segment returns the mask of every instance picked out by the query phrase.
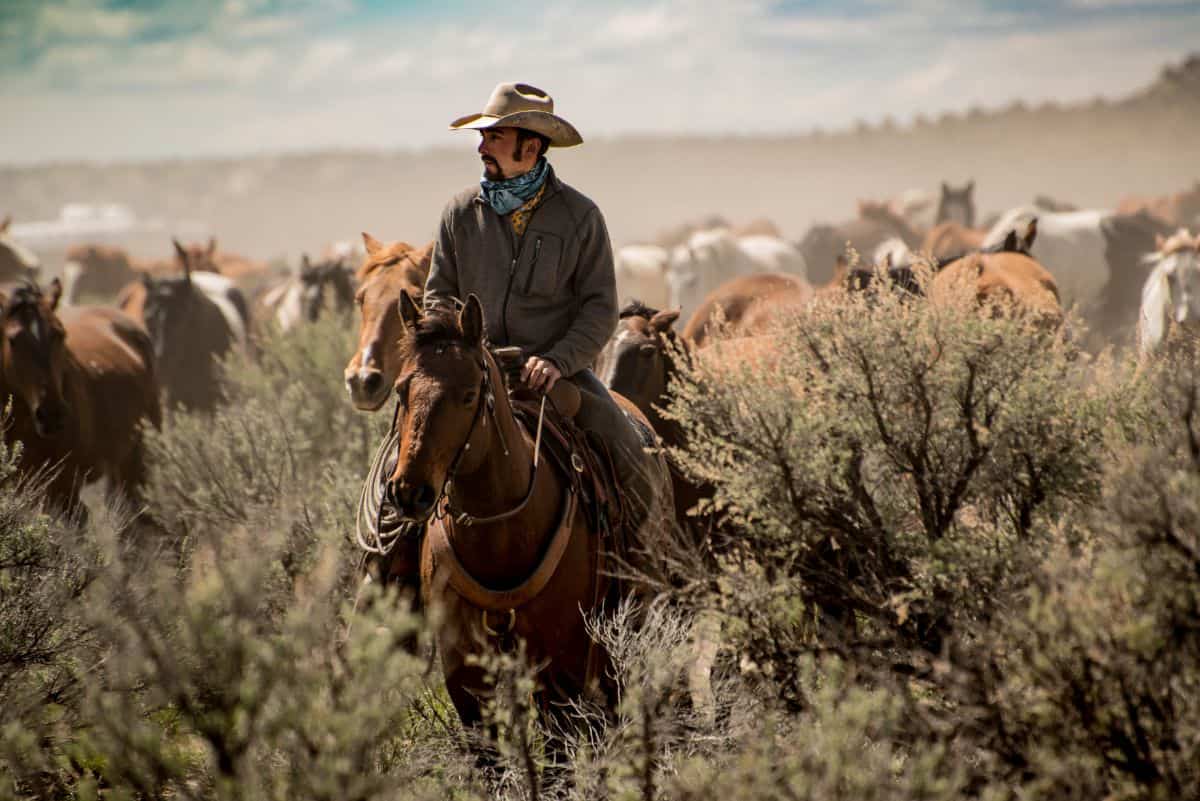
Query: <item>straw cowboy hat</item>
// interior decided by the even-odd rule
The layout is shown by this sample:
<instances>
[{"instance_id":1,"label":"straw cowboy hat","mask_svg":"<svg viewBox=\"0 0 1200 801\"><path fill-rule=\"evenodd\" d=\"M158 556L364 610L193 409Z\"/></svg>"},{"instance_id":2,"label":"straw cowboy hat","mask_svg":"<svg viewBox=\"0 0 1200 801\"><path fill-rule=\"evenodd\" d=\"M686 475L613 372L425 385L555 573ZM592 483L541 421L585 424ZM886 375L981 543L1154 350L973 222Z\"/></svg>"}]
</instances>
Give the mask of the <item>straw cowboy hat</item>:
<instances>
[{"instance_id":1,"label":"straw cowboy hat","mask_svg":"<svg viewBox=\"0 0 1200 801\"><path fill-rule=\"evenodd\" d=\"M579 133L569 122L553 113L554 103L550 95L535 87L522 83L501 83L495 88L482 112L468 115L455 120L450 125L450 130L476 130L497 127L513 127L527 129L548 137L553 147L569 147L581 144L583 140Z\"/></svg>"}]
</instances>

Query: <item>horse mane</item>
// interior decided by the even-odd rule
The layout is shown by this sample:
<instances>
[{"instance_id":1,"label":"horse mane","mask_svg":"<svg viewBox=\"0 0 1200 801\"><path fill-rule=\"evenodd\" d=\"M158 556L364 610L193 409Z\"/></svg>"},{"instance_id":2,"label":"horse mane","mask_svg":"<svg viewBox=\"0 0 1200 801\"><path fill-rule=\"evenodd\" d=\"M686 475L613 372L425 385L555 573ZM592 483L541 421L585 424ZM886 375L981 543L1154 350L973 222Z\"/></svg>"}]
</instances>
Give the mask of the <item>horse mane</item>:
<instances>
[{"instance_id":1,"label":"horse mane","mask_svg":"<svg viewBox=\"0 0 1200 801\"><path fill-rule=\"evenodd\" d=\"M360 283L375 273L389 268L393 266L399 266L406 259L414 269L420 269L420 264L414 255L422 249L400 242L394 245L406 248L398 254L389 253L387 259L379 260L368 259L355 273L355 279ZM387 250L391 250L393 246L389 246Z\"/></svg>"},{"instance_id":2,"label":"horse mane","mask_svg":"<svg viewBox=\"0 0 1200 801\"><path fill-rule=\"evenodd\" d=\"M38 306L43 297L43 293L39 286L31 280L26 279L12 286L4 306L4 312L9 313L26 306Z\"/></svg>"},{"instance_id":3,"label":"horse mane","mask_svg":"<svg viewBox=\"0 0 1200 801\"><path fill-rule=\"evenodd\" d=\"M643 302L637 299L632 299L625 307L620 310L618 319L622 320L632 317L644 317L648 319L659 313L660 310L646 306Z\"/></svg>"}]
</instances>

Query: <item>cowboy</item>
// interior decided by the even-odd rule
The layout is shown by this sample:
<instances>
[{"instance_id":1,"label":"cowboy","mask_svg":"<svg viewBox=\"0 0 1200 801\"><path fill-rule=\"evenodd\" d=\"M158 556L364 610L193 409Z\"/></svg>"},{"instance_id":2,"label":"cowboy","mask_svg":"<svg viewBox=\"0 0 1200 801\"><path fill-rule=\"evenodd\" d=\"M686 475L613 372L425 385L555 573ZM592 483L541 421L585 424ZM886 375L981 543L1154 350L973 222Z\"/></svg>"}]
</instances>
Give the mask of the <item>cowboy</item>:
<instances>
[{"instance_id":1,"label":"cowboy","mask_svg":"<svg viewBox=\"0 0 1200 801\"><path fill-rule=\"evenodd\" d=\"M524 83L502 83L496 87L483 111L454 120L449 129L478 131L483 174L481 182L454 197L444 210L435 239L430 273L425 288L426 307L475 294L482 303L488 339L495 346L520 346L526 355L521 380L536 391L548 391L563 378L579 386L583 400L575 421L607 443L624 488L649 505L651 497L639 482L646 474L644 440L589 368L617 326L618 308L612 249L603 216L593 201L558 179L545 154L550 147L570 147L583 143L579 132L555 112L552 98L542 90Z\"/></svg>"}]
</instances>

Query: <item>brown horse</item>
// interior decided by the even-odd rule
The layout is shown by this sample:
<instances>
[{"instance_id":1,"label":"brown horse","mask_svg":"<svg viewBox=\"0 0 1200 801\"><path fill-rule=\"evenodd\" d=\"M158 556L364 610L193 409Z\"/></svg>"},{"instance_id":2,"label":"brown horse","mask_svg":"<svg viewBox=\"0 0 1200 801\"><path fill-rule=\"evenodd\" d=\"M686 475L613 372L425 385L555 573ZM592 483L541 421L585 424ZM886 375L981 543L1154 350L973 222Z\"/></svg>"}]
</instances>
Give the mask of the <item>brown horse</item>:
<instances>
[{"instance_id":1,"label":"brown horse","mask_svg":"<svg viewBox=\"0 0 1200 801\"><path fill-rule=\"evenodd\" d=\"M724 319L724 333L730 336L748 336L760 333L770 328L779 316L802 309L812 301L814 294L812 287L804 280L796 276L774 273L759 273L736 278L718 287L707 296L688 321L683 332L683 338L696 348L705 347L713 339L719 317Z\"/></svg>"},{"instance_id":2,"label":"brown horse","mask_svg":"<svg viewBox=\"0 0 1200 801\"><path fill-rule=\"evenodd\" d=\"M11 224L11 217L6 215L0 223L0 282L14 281L24 278L34 279L40 267L40 263L36 255L15 241L9 234L9 228Z\"/></svg>"},{"instance_id":3,"label":"brown horse","mask_svg":"<svg viewBox=\"0 0 1200 801\"><path fill-rule=\"evenodd\" d=\"M128 253L122 248L92 244L74 246L67 251L64 272L64 296L67 304L76 304L85 299L107 300L117 295L125 286L138 277L138 271Z\"/></svg>"},{"instance_id":4,"label":"brown horse","mask_svg":"<svg viewBox=\"0 0 1200 801\"><path fill-rule=\"evenodd\" d=\"M21 442L20 468L24 472L48 471L48 500L57 510L81 510L79 494L82 484L104 477L108 494L137 504L146 473L141 428L146 423L158 428L162 421L152 350L147 332L132 319L113 308L77 307L56 314L62 286L56 278L45 293L32 284L10 286L0 291L4 335L1 347L0 396L13 397L12 415L5 436L7 443Z\"/></svg>"},{"instance_id":5,"label":"brown horse","mask_svg":"<svg viewBox=\"0 0 1200 801\"><path fill-rule=\"evenodd\" d=\"M662 412L668 403L670 383L693 358L693 349L686 339L675 333L674 326L679 316L679 310L658 310L634 301L620 311L618 327L597 362L597 372L608 388L628 400L646 417L662 445L671 448L684 447L684 432L677 422L664 416ZM691 481L668 460L677 522L686 530L695 522L687 514L701 499L711 494Z\"/></svg>"},{"instance_id":6,"label":"brown horse","mask_svg":"<svg viewBox=\"0 0 1200 801\"><path fill-rule=\"evenodd\" d=\"M150 335L168 407L179 405L192 410L211 411L222 398L218 360L237 346L247 344L249 313L244 297L229 278L208 271L194 272L192 268L192 253L176 242L177 255L183 267L183 276L159 279L143 274L141 280L126 288L118 302L122 309L145 325Z\"/></svg>"},{"instance_id":7,"label":"brown horse","mask_svg":"<svg viewBox=\"0 0 1200 801\"><path fill-rule=\"evenodd\" d=\"M477 658L520 640L538 680L537 696L543 716L563 715L566 702L594 696L612 710L615 700L607 654L588 634L585 618L610 608L633 584L612 579L611 546L621 535L602 538L585 512L569 474L576 471L549 458L545 442L536 451L537 436L517 421L498 362L483 341L484 318L478 299L470 295L459 314L441 306L422 313L405 292L399 308L403 327L396 392L399 399L394 427L399 449L387 492L401 519L417 525L430 520L421 555L421 592L438 625L435 634L449 695L464 725L475 728L482 720L481 702L490 691ZM661 521L667 499L665 466L659 459L646 460L663 490L652 498L647 523L621 555L627 558L640 551L649 526Z\"/></svg>"},{"instance_id":8,"label":"brown horse","mask_svg":"<svg viewBox=\"0 0 1200 801\"><path fill-rule=\"evenodd\" d=\"M420 302L431 264L433 243L417 248L400 241L384 244L364 232L363 238L367 251L367 260L357 275L359 287L354 299L361 312L358 346L344 372L346 387L356 408L363 411L376 411L384 404L397 375L398 356L396 350L402 331L398 304L403 291Z\"/></svg>"}]
</instances>

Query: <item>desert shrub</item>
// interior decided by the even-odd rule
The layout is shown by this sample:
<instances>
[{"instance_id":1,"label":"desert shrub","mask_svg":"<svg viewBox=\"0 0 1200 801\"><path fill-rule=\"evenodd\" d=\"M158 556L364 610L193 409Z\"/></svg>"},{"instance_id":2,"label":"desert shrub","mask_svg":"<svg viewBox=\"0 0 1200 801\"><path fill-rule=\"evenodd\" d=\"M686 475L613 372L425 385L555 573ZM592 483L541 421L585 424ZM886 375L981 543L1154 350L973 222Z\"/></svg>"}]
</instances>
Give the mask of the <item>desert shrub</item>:
<instances>
[{"instance_id":1,"label":"desert shrub","mask_svg":"<svg viewBox=\"0 0 1200 801\"><path fill-rule=\"evenodd\" d=\"M1000 630L991 650L1001 658L1004 676L996 695L1007 700L999 709L1006 741L999 744L1028 778L1029 798L1195 798L1200 787L1200 426L1200 367L1192 359L1170 358L1154 367L1143 386L1149 396L1147 416L1155 419L1140 443L1113 462L1106 478L1103 505L1085 520L1093 534L1091 548L1044 562L1029 609Z\"/></svg>"},{"instance_id":2,"label":"desert shrub","mask_svg":"<svg viewBox=\"0 0 1200 801\"><path fill-rule=\"evenodd\" d=\"M263 335L257 359L235 354L224 365L228 404L211 415L176 414L148 441L153 467L148 496L151 505L173 531L187 531L206 526L229 526L244 522L252 509L285 501L302 503L311 513L352 521L357 491L375 447L390 421L386 411L372 416L356 411L346 400L341 371L353 346L354 320L332 316L285 334L271 328Z\"/></svg>"},{"instance_id":3,"label":"desert shrub","mask_svg":"<svg viewBox=\"0 0 1200 801\"><path fill-rule=\"evenodd\" d=\"M718 582L693 582L708 589L703 604L721 611L753 668L795 704L802 703L795 658L814 647L832 648L907 671L920 671L928 658L940 654L954 632L964 635L1009 607L1045 552L1051 519L1098 498L1106 412L1112 398L1090 379L1090 365L1059 337L1017 318L978 315L970 305L914 303L886 293L850 296L824 303L789 321L769 338L770 360L752 355L760 345L731 341L700 354L693 369L678 383L671 413L686 430L689 445L675 456L686 471L715 490L708 509L721 517L730 533L716 544L723 567Z\"/></svg>"}]
</instances>

